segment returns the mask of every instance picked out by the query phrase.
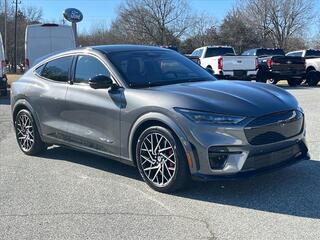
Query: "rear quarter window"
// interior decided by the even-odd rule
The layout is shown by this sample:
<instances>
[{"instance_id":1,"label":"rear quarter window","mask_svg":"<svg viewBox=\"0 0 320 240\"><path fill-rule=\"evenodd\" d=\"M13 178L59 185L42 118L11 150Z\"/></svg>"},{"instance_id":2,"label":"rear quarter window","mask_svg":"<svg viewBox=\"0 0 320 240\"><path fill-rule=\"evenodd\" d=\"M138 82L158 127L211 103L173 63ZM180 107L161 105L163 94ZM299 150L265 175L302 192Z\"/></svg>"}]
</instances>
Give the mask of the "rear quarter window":
<instances>
[{"instance_id":1,"label":"rear quarter window","mask_svg":"<svg viewBox=\"0 0 320 240\"><path fill-rule=\"evenodd\" d=\"M43 68L40 75L45 78L56 81L61 82L67 82L69 79L69 74L72 62L73 56L68 56L70 57L64 57L53 60L48 62Z\"/></svg>"}]
</instances>

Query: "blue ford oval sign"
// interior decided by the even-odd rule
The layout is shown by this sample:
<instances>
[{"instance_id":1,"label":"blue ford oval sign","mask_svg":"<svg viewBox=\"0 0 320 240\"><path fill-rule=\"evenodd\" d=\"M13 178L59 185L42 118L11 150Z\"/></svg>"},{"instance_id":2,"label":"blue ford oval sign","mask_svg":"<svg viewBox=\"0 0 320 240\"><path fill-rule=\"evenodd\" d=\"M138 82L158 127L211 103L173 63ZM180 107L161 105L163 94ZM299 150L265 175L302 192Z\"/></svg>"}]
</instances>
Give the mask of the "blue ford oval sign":
<instances>
[{"instance_id":1,"label":"blue ford oval sign","mask_svg":"<svg viewBox=\"0 0 320 240\"><path fill-rule=\"evenodd\" d=\"M73 8L69 8L67 9L63 12L63 14L64 18L69 21L75 23L82 21L83 17L83 15L80 10Z\"/></svg>"}]
</instances>

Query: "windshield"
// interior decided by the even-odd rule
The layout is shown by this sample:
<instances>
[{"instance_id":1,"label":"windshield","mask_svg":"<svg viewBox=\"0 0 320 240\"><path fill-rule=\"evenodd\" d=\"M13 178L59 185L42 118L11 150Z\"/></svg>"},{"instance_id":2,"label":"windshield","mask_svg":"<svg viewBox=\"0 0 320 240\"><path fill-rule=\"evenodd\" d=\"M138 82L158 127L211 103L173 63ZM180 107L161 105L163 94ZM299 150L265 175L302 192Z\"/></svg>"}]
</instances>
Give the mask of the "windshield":
<instances>
[{"instance_id":1,"label":"windshield","mask_svg":"<svg viewBox=\"0 0 320 240\"><path fill-rule=\"evenodd\" d=\"M306 53L306 57L320 57L320 50L307 50Z\"/></svg>"},{"instance_id":2,"label":"windshield","mask_svg":"<svg viewBox=\"0 0 320 240\"><path fill-rule=\"evenodd\" d=\"M108 53L107 56L112 63L116 68L130 87L145 87L166 85L187 82L216 80L215 78L204 69L195 63L180 54L173 51L165 50L145 50L141 51L134 51L116 52Z\"/></svg>"},{"instance_id":3,"label":"windshield","mask_svg":"<svg viewBox=\"0 0 320 240\"><path fill-rule=\"evenodd\" d=\"M276 55L284 56L285 54L283 50L281 49L258 49L256 53L257 56L278 56Z\"/></svg>"},{"instance_id":4,"label":"windshield","mask_svg":"<svg viewBox=\"0 0 320 240\"><path fill-rule=\"evenodd\" d=\"M234 50L232 49L234 48L218 47L212 48L208 47L206 52L205 57L224 56L234 56L235 54Z\"/></svg>"}]
</instances>

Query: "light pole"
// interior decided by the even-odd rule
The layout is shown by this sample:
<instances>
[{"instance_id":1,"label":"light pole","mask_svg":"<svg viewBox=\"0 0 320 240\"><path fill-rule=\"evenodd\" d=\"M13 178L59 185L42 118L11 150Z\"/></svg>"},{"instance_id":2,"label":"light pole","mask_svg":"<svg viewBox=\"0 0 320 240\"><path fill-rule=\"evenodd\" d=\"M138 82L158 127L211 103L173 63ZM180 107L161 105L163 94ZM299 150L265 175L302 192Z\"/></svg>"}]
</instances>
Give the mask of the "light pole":
<instances>
[{"instance_id":1,"label":"light pole","mask_svg":"<svg viewBox=\"0 0 320 240\"><path fill-rule=\"evenodd\" d=\"M72 23L72 28L74 33L75 43L76 41L76 46L78 46L77 35L77 23L83 20L83 14L78 9L72 8L67 8L63 13L64 18L70 22Z\"/></svg>"},{"instance_id":2,"label":"light pole","mask_svg":"<svg viewBox=\"0 0 320 240\"><path fill-rule=\"evenodd\" d=\"M4 39L4 44L5 48L4 46L5 54L5 60L9 59L8 58L7 53L7 0L5 0L4 3L5 12L4 17L4 36L5 34Z\"/></svg>"},{"instance_id":3,"label":"light pole","mask_svg":"<svg viewBox=\"0 0 320 240\"><path fill-rule=\"evenodd\" d=\"M14 58L13 69L16 74L17 70L17 46L18 48L17 43L17 29L18 13L18 4L22 3L21 2L20 0L15 0L15 17L14 34Z\"/></svg>"}]
</instances>

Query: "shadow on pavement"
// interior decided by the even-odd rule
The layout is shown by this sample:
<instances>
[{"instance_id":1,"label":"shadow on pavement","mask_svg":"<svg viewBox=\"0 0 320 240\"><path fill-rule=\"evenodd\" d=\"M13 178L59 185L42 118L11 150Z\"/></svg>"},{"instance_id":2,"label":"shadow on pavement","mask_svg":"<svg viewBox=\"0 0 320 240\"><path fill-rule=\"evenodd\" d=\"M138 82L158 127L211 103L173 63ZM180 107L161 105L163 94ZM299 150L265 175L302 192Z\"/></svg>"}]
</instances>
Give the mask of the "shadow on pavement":
<instances>
[{"instance_id":1,"label":"shadow on pavement","mask_svg":"<svg viewBox=\"0 0 320 240\"><path fill-rule=\"evenodd\" d=\"M74 150L62 147L51 147L46 151L42 153L39 157L55 160L59 160L66 161L82 165L101 170L109 172L130 178L142 181L142 180L137 169L131 166L112 160L103 157L88 153Z\"/></svg>"},{"instance_id":2,"label":"shadow on pavement","mask_svg":"<svg viewBox=\"0 0 320 240\"><path fill-rule=\"evenodd\" d=\"M302 90L300 89L306 90L319 89L320 87L320 85L315 86L311 87L307 85L303 85L294 87L291 87L287 85L275 85L277 86L287 90Z\"/></svg>"},{"instance_id":3,"label":"shadow on pavement","mask_svg":"<svg viewBox=\"0 0 320 240\"><path fill-rule=\"evenodd\" d=\"M200 182L191 182L189 186L184 190L173 195L174 196L225 205L235 206L244 208L295 216L320 219L320 161L310 160L304 161L293 166L268 174L244 180L234 181ZM127 165L101 157L60 147L51 148L40 156L51 159L67 161L79 164L120 175L126 177L141 181L141 177L136 169Z\"/></svg>"},{"instance_id":4,"label":"shadow on pavement","mask_svg":"<svg viewBox=\"0 0 320 240\"><path fill-rule=\"evenodd\" d=\"M175 195L186 198L232 206L282 214L310 218L320 219L320 161L309 160L281 170L268 174L244 180L223 182L210 182L206 183L198 182L193 182L191 187Z\"/></svg>"}]
</instances>

